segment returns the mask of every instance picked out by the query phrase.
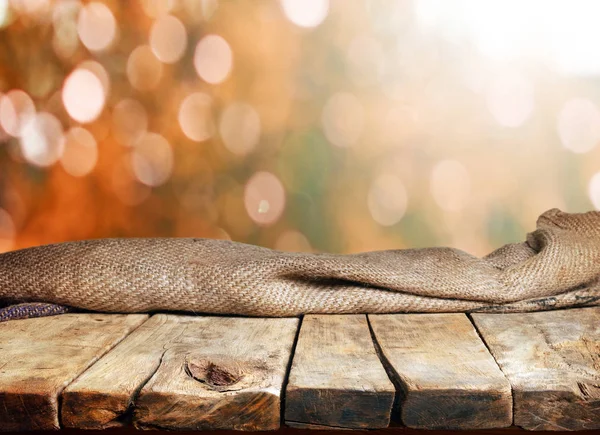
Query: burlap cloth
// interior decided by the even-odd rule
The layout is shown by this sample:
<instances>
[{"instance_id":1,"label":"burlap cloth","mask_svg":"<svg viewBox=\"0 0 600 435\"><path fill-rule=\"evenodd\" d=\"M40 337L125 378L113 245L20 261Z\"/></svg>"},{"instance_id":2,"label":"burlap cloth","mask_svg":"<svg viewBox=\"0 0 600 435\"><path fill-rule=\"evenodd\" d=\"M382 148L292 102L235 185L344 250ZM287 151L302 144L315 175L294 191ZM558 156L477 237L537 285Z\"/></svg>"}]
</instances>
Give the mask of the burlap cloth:
<instances>
[{"instance_id":1,"label":"burlap cloth","mask_svg":"<svg viewBox=\"0 0 600 435\"><path fill-rule=\"evenodd\" d=\"M96 311L129 313L138 312L167 311L259 316L295 316L307 313L384 313L407 312L530 311L600 304L600 212L569 214L553 208L539 217L536 230L528 234L525 242L506 245L481 259L453 248L432 248L379 251L348 255L285 253L255 246L220 240L175 238L90 240L42 246L0 254L0 302L6 304L24 302L43 302ZM57 306L27 304L0 311L0 319L18 318L14 311L34 315L59 312Z\"/></svg>"}]
</instances>

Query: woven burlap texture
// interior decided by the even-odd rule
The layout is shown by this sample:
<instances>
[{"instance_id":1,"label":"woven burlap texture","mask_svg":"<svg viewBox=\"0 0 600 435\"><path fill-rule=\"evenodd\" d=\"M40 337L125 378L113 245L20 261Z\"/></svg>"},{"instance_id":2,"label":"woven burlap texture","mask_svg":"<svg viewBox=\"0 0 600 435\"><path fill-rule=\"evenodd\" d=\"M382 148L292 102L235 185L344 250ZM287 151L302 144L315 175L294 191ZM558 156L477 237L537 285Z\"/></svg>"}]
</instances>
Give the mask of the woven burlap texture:
<instances>
[{"instance_id":1,"label":"woven burlap texture","mask_svg":"<svg viewBox=\"0 0 600 435\"><path fill-rule=\"evenodd\" d=\"M530 311L600 304L600 212L571 214L552 209L539 216L536 230L528 234L525 242L506 245L481 259L453 248L430 248L380 251L346 255L287 253L229 241L187 238L107 239L62 243L19 250L0 255L0 301L6 303L31 302L47 302L95 311L124 313L166 311L259 316L294 316L307 313L386 313L405 312Z\"/></svg>"}]
</instances>

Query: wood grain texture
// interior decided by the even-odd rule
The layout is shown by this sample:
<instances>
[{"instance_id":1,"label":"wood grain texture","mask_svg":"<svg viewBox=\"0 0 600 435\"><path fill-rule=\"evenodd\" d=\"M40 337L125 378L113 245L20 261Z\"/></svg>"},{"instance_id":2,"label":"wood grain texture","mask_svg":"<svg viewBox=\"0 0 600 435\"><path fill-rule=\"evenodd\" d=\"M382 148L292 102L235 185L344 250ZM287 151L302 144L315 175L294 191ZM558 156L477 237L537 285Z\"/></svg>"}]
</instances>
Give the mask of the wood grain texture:
<instances>
[{"instance_id":1,"label":"wood grain texture","mask_svg":"<svg viewBox=\"0 0 600 435\"><path fill-rule=\"evenodd\" d=\"M64 427L88 429L101 429L129 425L134 399L141 388L156 371L166 346L182 334L182 328L190 319L186 317L155 314L66 388L62 394L62 422Z\"/></svg>"},{"instance_id":2,"label":"wood grain texture","mask_svg":"<svg viewBox=\"0 0 600 435\"><path fill-rule=\"evenodd\" d=\"M497 365L465 314L424 314L368 315L377 342L385 359L392 368L391 372L399 391L399 401L401 420L408 427L430 429L476 429L508 427L512 422L512 401L510 384Z\"/></svg>"},{"instance_id":3,"label":"wood grain texture","mask_svg":"<svg viewBox=\"0 0 600 435\"><path fill-rule=\"evenodd\" d=\"M383 428L388 426L395 393L395 389L376 353L365 315L306 315L302 324L286 390L285 421L287 425L302 428Z\"/></svg>"},{"instance_id":4,"label":"wood grain texture","mask_svg":"<svg viewBox=\"0 0 600 435\"><path fill-rule=\"evenodd\" d=\"M579 430L600 428L600 308L595 307L530 313L500 314L471 314L475 323L499 365L512 384L514 397L514 424L529 430Z\"/></svg>"},{"instance_id":5,"label":"wood grain texture","mask_svg":"<svg viewBox=\"0 0 600 435\"><path fill-rule=\"evenodd\" d=\"M0 431L14 431L59 429L59 395L64 388L94 362L134 329L147 319L148 315L66 314L57 316L9 321L0 324Z\"/></svg>"},{"instance_id":6,"label":"wood grain texture","mask_svg":"<svg viewBox=\"0 0 600 435\"><path fill-rule=\"evenodd\" d=\"M177 333L167 341L158 343L162 349L157 369L141 390L135 402L132 421L137 428L154 428L203 430L218 429L259 430L274 430L279 428L281 412L281 392L299 320L295 318L246 318L169 316L169 321L161 327L171 329ZM132 358L127 363L135 367L137 358Z\"/></svg>"}]
</instances>

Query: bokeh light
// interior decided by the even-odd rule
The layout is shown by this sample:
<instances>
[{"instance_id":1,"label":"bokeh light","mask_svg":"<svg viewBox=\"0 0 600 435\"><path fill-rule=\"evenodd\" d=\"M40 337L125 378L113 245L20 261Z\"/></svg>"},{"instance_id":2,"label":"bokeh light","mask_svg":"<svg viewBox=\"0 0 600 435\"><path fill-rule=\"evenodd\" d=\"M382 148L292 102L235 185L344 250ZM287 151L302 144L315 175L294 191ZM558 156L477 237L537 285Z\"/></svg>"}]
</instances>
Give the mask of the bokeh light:
<instances>
[{"instance_id":1,"label":"bokeh light","mask_svg":"<svg viewBox=\"0 0 600 435\"><path fill-rule=\"evenodd\" d=\"M245 155L252 151L259 141L261 129L260 117L253 107L246 103L236 102L230 105L223 111L219 125L219 131L224 144L228 150L237 155Z\"/></svg>"},{"instance_id":2,"label":"bokeh light","mask_svg":"<svg viewBox=\"0 0 600 435\"><path fill-rule=\"evenodd\" d=\"M206 36L200 40L196 46L194 57L194 67L199 77L211 84L218 84L224 81L229 75L231 71L233 63L233 56L232 51L228 43L221 36L212 34Z\"/></svg>"},{"instance_id":3,"label":"bokeh light","mask_svg":"<svg viewBox=\"0 0 600 435\"><path fill-rule=\"evenodd\" d=\"M152 133L148 132L141 136L135 144L132 156L132 165L133 171L140 182L153 187L158 186L166 182L170 177L173 167L173 152L170 144L164 137L156 133Z\"/></svg>"},{"instance_id":4,"label":"bokeh light","mask_svg":"<svg viewBox=\"0 0 600 435\"><path fill-rule=\"evenodd\" d=\"M507 62L525 58L544 61L564 73L581 75L596 74L600 72L600 62L596 56L589 56L595 42L600 36L600 30L594 17L600 13L600 6L598 2L585 0L573 1L560 0L549 2L509 0L485 2L470 0L457 0L453 3L442 0L415 0L415 9L418 23L424 28L433 31L439 31L443 37L454 43L467 42L474 44L481 54L497 62ZM542 12L544 19L539 19Z\"/></svg>"},{"instance_id":5,"label":"bokeh light","mask_svg":"<svg viewBox=\"0 0 600 435\"><path fill-rule=\"evenodd\" d=\"M600 210L600 172L596 172L591 178L588 185L588 193L590 200L592 204L596 210Z\"/></svg>"},{"instance_id":6,"label":"bokeh light","mask_svg":"<svg viewBox=\"0 0 600 435\"><path fill-rule=\"evenodd\" d=\"M244 204L249 217L257 224L266 226L271 225L277 221L281 216L285 208L285 191L282 184L274 174L267 172L258 172L249 179L245 187L244 196Z\"/></svg>"},{"instance_id":7,"label":"bokeh light","mask_svg":"<svg viewBox=\"0 0 600 435\"><path fill-rule=\"evenodd\" d=\"M454 212L462 210L468 202L471 191L471 180L468 172L462 163L454 160L444 160L435 165L436 166L432 169L430 187L433 198L439 207L445 211Z\"/></svg>"},{"instance_id":8,"label":"bokeh light","mask_svg":"<svg viewBox=\"0 0 600 435\"><path fill-rule=\"evenodd\" d=\"M64 137L62 125L56 117L49 113L43 112L39 112L26 124L22 131L21 140L21 147L24 158L30 163L37 166L44 167L52 165L61 157L64 147Z\"/></svg>"},{"instance_id":9,"label":"bokeh light","mask_svg":"<svg viewBox=\"0 0 600 435\"><path fill-rule=\"evenodd\" d=\"M512 70L504 71L499 74L491 80L486 92L486 99L489 110L499 124L506 127L519 127L531 116L534 106L534 96L532 86L523 76Z\"/></svg>"},{"instance_id":10,"label":"bokeh light","mask_svg":"<svg viewBox=\"0 0 600 435\"><path fill-rule=\"evenodd\" d=\"M88 131L81 127L73 127L64 135L64 150L60 159L62 165L66 172L75 177L81 177L86 175L92 171L97 161L98 153L96 141L93 135Z\"/></svg>"},{"instance_id":11,"label":"bokeh light","mask_svg":"<svg viewBox=\"0 0 600 435\"><path fill-rule=\"evenodd\" d=\"M281 0L283 10L287 18L296 25L307 28L315 27L322 23L328 14L329 6L329 0Z\"/></svg>"},{"instance_id":12,"label":"bokeh light","mask_svg":"<svg viewBox=\"0 0 600 435\"><path fill-rule=\"evenodd\" d=\"M336 2L325 0L273 0L238 2L214 0L140 0L135 2L64 0L0 0L0 210L0 245L15 248L67 240L123 236L220 237L290 251L319 252L353 252L378 249L448 245L482 256L504 243L521 241L541 212L554 206L572 212L600 207L600 57L596 55L600 3L589 1L425 0Z\"/></svg>"},{"instance_id":13,"label":"bokeh light","mask_svg":"<svg viewBox=\"0 0 600 435\"><path fill-rule=\"evenodd\" d=\"M33 101L25 91L16 89L18 90L11 90L0 97L0 125L6 133L16 137L20 137L23 127L34 117L36 110Z\"/></svg>"},{"instance_id":14,"label":"bokeh light","mask_svg":"<svg viewBox=\"0 0 600 435\"><path fill-rule=\"evenodd\" d=\"M116 141L125 146L130 146L142 136L147 131L148 125L148 117L147 112L143 104L133 99L127 98L120 101L114 106L112 114L112 132Z\"/></svg>"},{"instance_id":15,"label":"bokeh light","mask_svg":"<svg viewBox=\"0 0 600 435\"><path fill-rule=\"evenodd\" d=\"M155 89L158 85L162 76L163 69L162 64L155 56L149 46L145 45L141 45L134 49L131 53L128 59L126 69L127 76L132 86L139 91L147 91Z\"/></svg>"},{"instance_id":16,"label":"bokeh light","mask_svg":"<svg viewBox=\"0 0 600 435\"><path fill-rule=\"evenodd\" d=\"M62 92L62 99L66 110L71 117L75 120L82 123L88 123L97 119L104 107L106 99L105 88L100 78L88 69L84 68L78 68L73 71L65 80Z\"/></svg>"},{"instance_id":17,"label":"bokeh light","mask_svg":"<svg viewBox=\"0 0 600 435\"><path fill-rule=\"evenodd\" d=\"M373 219L382 226L392 226L399 222L405 214L407 207L408 199L406 190L402 182L396 175L390 174L382 174L377 177L372 184L369 190L367 202L369 210Z\"/></svg>"},{"instance_id":18,"label":"bokeh light","mask_svg":"<svg viewBox=\"0 0 600 435\"><path fill-rule=\"evenodd\" d=\"M600 140L600 112L598 108L594 103L587 99L577 98L566 102L562 108L558 116L558 130L560 138L564 147L575 153L585 153L590 151L597 145Z\"/></svg>"},{"instance_id":19,"label":"bokeh light","mask_svg":"<svg viewBox=\"0 0 600 435\"><path fill-rule=\"evenodd\" d=\"M182 22L175 17L168 15L164 15L156 20L152 26L149 39L151 48L156 57L162 62L170 64L179 61L184 53L187 43L187 35L186 30Z\"/></svg>"},{"instance_id":20,"label":"bokeh light","mask_svg":"<svg viewBox=\"0 0 600 435\"><path fill-rule=\"evenodd\" d=\"M110 78L108 73L106 70L99 62L91 60L81 62L78 66L78 69L85 69L93 73L99 79L103 89L105 95L107 96L110 91Z\"/></svg>"},{"instance_id":21,"label":"bokeh light","mask_svg":"<svg viewBox=\"0 0 600 435\"><path fill-rule=\"evenodd\" d=\"M1 1L0 2L0 29L7 25L9 22L10 18L10 14L9 1L7 0L3 0Z\"/></svg>"},{"instance_id":22,"label":"bokeh light","mask_svg":"<svg viewBox=\"0 0 600 435\"><path fill-rule=\"evenodd\" d=\"M96 2L91 2L81 8L78 19L77 28L80 40L90 51L103 51L109 48L115 40L117 31L116 22L115 18L110 9L104 3Z\"/></svg>"},{"instance_id":23,"label":"bokeh light","mask_svg":"<svg viewBox=\"0 0 600 435\"><path fill-rule=\"evenodd\" d=\"M212 115L212 100L210 96L199 92L188 95L181 103L178 114L178 120L184 134L190 139L197 142L205 141L211 138L215 131L214 121ZM226 131L231 127L225 126Z\"/></svg>"},{"instance_id":24,"label":"bokeh light","mask_svg":"<svg viewBox=\"0 0 600 435\"><path fill-rule=\"evenodd\" d=\"M365 116L363 107L358 99L353 94L340 92L333 95L326 103L323 109L321 120L326 136L331 143L337 146L342 147L352 146L358 141L363 130Z\"/></svg>"}]
</instances>

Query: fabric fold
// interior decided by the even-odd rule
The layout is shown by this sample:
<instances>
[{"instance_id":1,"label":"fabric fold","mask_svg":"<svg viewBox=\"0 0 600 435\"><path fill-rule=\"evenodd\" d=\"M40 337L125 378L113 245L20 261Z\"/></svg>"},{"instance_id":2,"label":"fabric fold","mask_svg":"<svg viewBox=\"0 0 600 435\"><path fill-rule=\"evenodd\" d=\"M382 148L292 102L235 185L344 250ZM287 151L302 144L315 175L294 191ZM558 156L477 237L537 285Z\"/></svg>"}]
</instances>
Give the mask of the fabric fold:
<instances>
[{"instance_id":1,"label":"fabric fold","mask_svg":"<svg viewBox=\"0 0 600 435\"><path fill-rule=\"evenodd\" d=\"M600 212L570 214L553 208L539 216L536 230L528 234L524 242L506 245L481 258L453 248L431 248L378 251L347 255L288 253L229 241L186 238L112 239L89 240L41 246L0 254L0 303L44 303L95 311L124 313L162 311L261 316L296 316L308 313L365 313L490 311L499 312L530 311L600 304ZM55 308L41 311L38 304L35 312L58 312ZM17 312L22 316L27 307L22 304Z\"/></svg>"}]
</instances>

